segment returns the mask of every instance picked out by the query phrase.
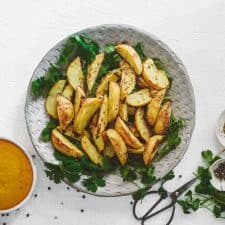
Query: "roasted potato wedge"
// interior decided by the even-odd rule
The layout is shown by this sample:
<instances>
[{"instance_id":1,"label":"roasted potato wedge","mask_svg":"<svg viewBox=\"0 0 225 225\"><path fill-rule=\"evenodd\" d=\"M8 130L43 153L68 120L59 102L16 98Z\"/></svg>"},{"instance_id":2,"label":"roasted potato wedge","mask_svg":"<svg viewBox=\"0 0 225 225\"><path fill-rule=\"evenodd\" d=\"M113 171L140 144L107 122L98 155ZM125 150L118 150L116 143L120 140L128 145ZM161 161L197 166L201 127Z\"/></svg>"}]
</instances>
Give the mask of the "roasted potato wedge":
<instances>
[{"instance_id":1,"label":"roasted potato wedge","mask_svg":"<svg viewBox=\"0 0 225 225\"><path fill-rule=\"evenodd\" d=\"M56 107L56 103L57 95L62 92L65 86L66 82L66 80L58 80L60 81L56 82L50 90L46 99L45 103L45 107L48 114L55 119L58 119L58 116Z\"/></svg>"},{"instance_id":2,"label":"roasted potato wedge","mask_svg":"<svg viewBox=\"0 0 225 225\"><path fill-rule=\"evenodd\" d=\"M66 128L70 123L73 120L74 116L74 110L73 105L69 99L65 97L61 94L58 94L57 97L56 101L57 111L59 122L61 130L65 130Z\"/></svg>"},{"instance_id":3,"label":"roasted potato wedge","mask_svg":"<svg viewBox=\"0 0 225 225\"><path fill-rule=\"evenodd\" d=\"M148 123L150 126L154 126L158 113L160 109L161 104L164 96L166 92L166 89L161 89L163 90L158 91L154 96L149 103L147 107L146 120L147 118Z\"/></svg>"},{"instance_id":4,"label":"roasted potato wedge","mask_svg":"<svg viewBox=\"0 0 225 225\"><path fill-rule=\"evenodd\" d=\"M146 83L144 79L140 76L139 75L136 79L136 84L137 82L138 86L144 89L144 88L148 88L151 87L147 84L149 83Z\"/></svg>"},{"instance_id":5,"label":"roasted potato wedge","mask_svg":"<svg viewBox=\"0 0 225 225\"><path fill-rule=\"evenodd\" d=\"M120 86L120 98L121 100L125 99L127 95L131 93L135 87L136 83L136 78L134 70L124 61L121 61L120 65L122 73L121 75Z\"/></svg>"},{"instance_id":6,"label":"roasted potato wedge","mask_svg":"<svg viewBox=\"0 0 225 225\"><path fill-rule=\"evenodd\" d=\"M83 136L82 136L81 140L81 144L83 149L88 156L92 162L98 165L101 165L102 163L102 158L101 153L100 155L96 148L92 143L90 139L85 135Z\"/></svg>"},{"instance_id":7,"label":"roasted potato wedge","mask_svg":"<svg viewBox=\"0 0 225 225\"><path fill-rule=\"evenodd\" d=\"M85 94L82 88L78 86L76 89L76 91L74 99L74 112L75 116L76 116L79 110L82 103L82 100L83 102L85 98Z\"/></svg>"},{"instance_id":8,"label":"roasted potato wedge","mask_svg":"<svg viewBox=\"0 0 225 225\"><path fill-rule=\"evenodd\" d=\"M71 156L75 158L79 158L83 156L83 152L73 144L65 137L56 129L55 128L52 132L51 139L53 147L62 153L68 156Z\"/></svg>"},{"instance_id":9,"label":"roasted potato wedge","mask_svg":"<svg viewBox=\"0 0 225 225\"><path fill-rule=\"evenodd\" d=\"M104 55L105 54L101 53L97 55L96 55L95 59L89 66L88 64L87 78L87 82L88 90L90 91L92 88L95 82L97 77L103 61L104 59Z\"/></svg>"},{"instance_id":10,"label":"roasted potato wedge","mask_svg":"<svg viewBox=\"0 0 225 225\"><path fill-rule=\"evenodd\" d=\"M62 93L63 96L67 98L71 101L72 101L74 91L73 87L69 84L67 84Z\"/></svg>"},{"instance_id":11,"label":"roasted potato wedge","mask_svg":"<svg viewBox=\"0 0 225 225\"><path fill-rule=\"evenodd\" d=\"M128 152L128 153L133 154L143 154L143 153L145 149L145 148L143 145L141 148L137 148L137 149L129 147L127 148Z\"/></svg>"},{"instance_id":12,"label":"roasted potato wedge","mask_svg":"<svg viewBox=\"0 0 225 225\"><path fill-rule=\"evenodd\" d=\"M113 158L115 156L115 152L111 143L109 143L111 142L107 143L107 145L106 145L104 150L103 153L104 156L108 156L109 158Z\"/></svg>"},{"instance_id":13,"label":"roasted potato wedge","mask_svg":"<svg viewBox=\"0 0 225 225\"><path fill-rule=\"evenodd\" d=\"M108 122L110 122L114 120L118 114L119 110L120 96L120 89L119 85L115 82L110 82L109 85L109 89L108 106Z\"/></svg>"},{"instance_id":14,"label":"roasted potato wedge","mask_svg":"<svg viewBox=\"0 0 225 225\"><path fill-rule=\"evenodd\" d=\"M126 103L121 103L119 107L119 115L122 120L127 121L128 121L128 114L127 103L125 102Z\"/></svg>"},{"instance_id":15,"label":"roasted potato wedge","mask_svg":"<svg viewBox=\"0 0 225 225\"><path fill-rule=\"evenodd\" d=\"M117 117L115 125L115 129L120 135L124 140L126 144L133 148L141 148L143 146L141 142L137 139L129 129L128 127L123 120L119 117Z\"/></svg>"},{"instance_id":16,"label":"roasted potato wedge","mask_svg":"<svg viewBox=\"0 0 225 225\"><path fill-rule=\"evenodd\" d=\"M150 132L148 128L147 123L144 117L144 110L143 108L139 108L136 110L135 117L135 124L138 131L141 137L147 142L150 136Z\"/></svg>"},{"instance_id":17,"label":"roasted potato wedge","mask_svg":"<svg viewBox=\"0 0 225 225\"><path fill-rule=\"evenodd\" d=\"M106 132L106 134L109 140L112 145L115 152L121 164L121 165L125 165L127 161L128 156L127 149L126 145L122 138L116 131L112 129L108 129Z\"/></svg>"},{"instance_id":18,"label":"roasted potato wedge","mask_svg":"<svg viewBox=\"0 0 225 225\"><path fill-rule=\"evenodd\" d=\"M99 152L102 152L104 150L105 146L104 137L103 139L103 134L99 136L97 134L97 125L99 116L99 112L96 112L92 118L90 126L90 130L94 143L96 146Z\"/></svg>"},{"instance_id":19,"label":"roasted potato wedge","mask_svg":"<svg viewBox=\"0 0 225 225\"><path fill-rule=\"evenodd\" d=\"M139 138L140 136L140 135L135 125L136 124L129 124L127 125L129 129L135 137Z\"/></svg>"},{"instance_id":20,"label":"roasted potato wedge","mask_svg":"<svg viewBox=\"0 0 225 225\"><path fill-rule=\"evenodd\" d=\"M100 136L103 132L105 129L107 125L108 119L108 98L106 94L105 94L101 105L98 119L97 126L97 136Z\"/></svg>"},{"instance_id":21,"label":"roasted potato wedge","mask_svg":"<svg viewBox=\"0 0 225 225\"><path fill-rule=\"evenodd\" d=\"M153 158L157 152L158 148L158 144L159 144L163 141L164 137L163 135L155 135L151 137L150 137L145 148L145 150L143 154L143 157L144 163L146 166L150 164L151 163Z\"/></svg>"},{"instance_id":22,"label":"roasted potato wedge","mask_svg":"<svg viewBox=\"0 0 225 225\"><path fill-rule=\"evenodd\" d=\"M80 57L76 57L70 64L66 72L66 75L69 83L73 88L75 91L78 86L79 86L83 88L84 86L84 78L81 65Z\"/></svg>"},{"instance_id":23,"label":"roasted potato wedge","mask_svg":"<svg viewBox=\"0 0 225 225\"><path fill-rule=\"evenodd\" d=\"M148 58L143 64L143 71L142 75L144 80L153 88L159 90L167 88L169 84L169 81L167 77L164 73L158 71L152 59Z\"/></svg>"},{"instance_id":24,"label":"roasted potato wedge","mask_svg":"<svg viewBox=\"0 0 225 225\"><path fill-rule=\"evenodd\" d=\"M127 104L134 107L140 107L145 105L149 103L151 99L150 93L148 89L142 89L138 91L131 94L127 96Z\"/></svg>"},{"instance_id":25,"label":"roasted potato wedge","mask_svg":"<svg viewBox=\"0 0 225 225\"><path fill-rule=\"evenodd\" d=\"M57 129L61 132L64 134L62 135L66 135L65 136L73 139L79 141L81 140L81 135L79 134L74 133L73 130L73 126L71 125L69 125L66 129L62 131L60 127L58 125Z\"/></svg>"},{"instance_id":26,"label":"roasted potato wedge","mask_svg":"<svg viewBox=\"0 0 225 225\"><path fill-rule=\"evenodd\" d=\"M83 132L89 121L94 114L99 108L101 104L102 101L98 98L87 98L83 103L78 113L75 118L74 123L74 131L80 134L83 133Z\"/></svg>"},{"instance_id":27,"label":"roasted potato wedge","mask_svg":"<svg viewBox=\"0 0 225 225\"><path fill-rule=\"evenodd\" d=\"M171 101L170 103L169 101L165 103L161 108L158 114L154 128L154 132L157 134L166 134L170 124L171 110L172 110L171 107Z\"/></svg>"},{"instance_id":28,"label":"roasted potato wedge","mask_svg":"<svg viewBox=\"0 0 225 225\"><path fill-rule=\"evenodd\" d=\"M130 65L134 70L137 75L140 75L142 72L142 64L141 60L139 56L133 47L130 46L125 44L120 44L116 46L116 50Z\"/></svg>"},{"instance_id":29,"label":"roasted potato wedge","mask_svg":"<svg viewBox=\"0 0 225 225\"><path fill-rule=\"evenodd\" d=\"M97 148L100 153L104 150L105 146L103 135L103 134L99 136L97 136L97 131L96 127L91 127L90 129L92 134L92 138L94 142L94 144L95 144Z\"/></svg>"},{"instance_id":30,"label":"roasted potato wedge","mask_svg":"<svg viewBox=\"0 0 225 225\"><path fill-rule=\"evenodd\" d=\"M115 83L118 79L118 76L120 76L121 70L119 69L115 69L113 70L108 73L103 77L101 82L97 88L96 92L96 96L97 94L102 95L104 95L105 92L108 91L109 82L114 81Z\"/></svg>"}]
</instances>

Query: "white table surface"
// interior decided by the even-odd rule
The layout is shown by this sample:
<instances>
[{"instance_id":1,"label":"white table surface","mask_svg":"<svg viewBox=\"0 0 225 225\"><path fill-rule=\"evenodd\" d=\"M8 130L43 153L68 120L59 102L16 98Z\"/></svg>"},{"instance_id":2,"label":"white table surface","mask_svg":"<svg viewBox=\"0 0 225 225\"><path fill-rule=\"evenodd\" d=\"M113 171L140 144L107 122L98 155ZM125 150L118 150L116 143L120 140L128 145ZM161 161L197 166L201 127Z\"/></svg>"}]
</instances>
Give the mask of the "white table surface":
<instances>
[{"instance_id":1,"label":"white table surface","mask_svg":"<svg viewBox=\"0 0 225 225\"><path fill-rule=\"evenodd\" d=\"M225 28L224 24L225 18L225 0L190 0L186 1L176 0L134 0L110 0L56 0L52 1L40 0L22 0L18 1L8 0L2 0L0 8L0 92L0 136L8 137L23 145L31 154L35 154L25 126L24 111L25 96L28 83L34 69L46 52L57 42L69 34L89 26L105 23L121 23L135 25L158 36L174 50L185 64L189 72L195 92L197 114L196 119L196 125L189 149L182 161L175 169L176 177L168 186L171 190L189 179L196 167L200 162L200 151L209 148L215 151L221 150L221 146L217 142L215 136L215 123L219 114L225 107ZM21 225L84 225L88 224L95 225L131 225L140 224L132 217L130 201L132 200L130 196L117 198L101 198L88 195L83 199L83 194L71 189L67 190L66 184L56 185L47 179L43 171L43 165L36 155L35 159L38 169L38 183L34 193L37 197L33 196L27 204L22 209L7 216L0 216L0 224ZM214 219L205 209L190 215L184 215L178 206L173 225L222 225L225 221ZM156 222L150 224L164 224L161 216ZM179 174L183 174L182 178L178 178ZM80 209L85 209L82 214ZM50 185L51 191L47 190Z\"/></svg>"}]
</instances>

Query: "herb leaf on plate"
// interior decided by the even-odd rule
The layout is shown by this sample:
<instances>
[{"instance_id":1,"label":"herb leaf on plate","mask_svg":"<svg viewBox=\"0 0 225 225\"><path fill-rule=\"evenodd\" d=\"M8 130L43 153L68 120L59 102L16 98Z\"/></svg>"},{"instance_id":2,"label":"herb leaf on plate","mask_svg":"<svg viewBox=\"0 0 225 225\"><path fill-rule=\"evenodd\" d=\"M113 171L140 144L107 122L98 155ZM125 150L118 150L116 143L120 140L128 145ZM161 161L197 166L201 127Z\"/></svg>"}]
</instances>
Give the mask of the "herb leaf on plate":
<instances>
[{"instance_id":1,"label":"herb leaf on plate","mask_svg":"<svg viewBox=\"0 0 225 225\"><path fill-rule=\"evenodd\" d=\"M141 42L137 43L134 47L134 48L140 57L142 62L146 60L147 58L147 57L144 52L144 44Z\"/></svg>"},{"instance_id":2,"label":"herb leaf on plate","mask_svg":"<svg viewBox=\"0 0 225 225\"><path fill-rule=\"evenodd\" d=\"M45 128L42 131L41 136L40 134L40 138L43 142L47 142L51 140L51 134L53 129L58 126L58 121L56 120L51 119L47 124Z\"/></svg>"},{"instance_id":3,"label":"herb leaf on plate","mask_svg":"<svg viewBox=\"0 0 225 225\"><path fill-rule=\"evenodd\" d=\"M175 118L173 114L171 116L169 130L168 129L168 134L165 141L164 145L160 148L156 157L156 160L159 160L170 152L178 146L181 142L180 131L185 125L185 120L182 118L178 118L180 119Z\"/></svg>"}]
</instances>

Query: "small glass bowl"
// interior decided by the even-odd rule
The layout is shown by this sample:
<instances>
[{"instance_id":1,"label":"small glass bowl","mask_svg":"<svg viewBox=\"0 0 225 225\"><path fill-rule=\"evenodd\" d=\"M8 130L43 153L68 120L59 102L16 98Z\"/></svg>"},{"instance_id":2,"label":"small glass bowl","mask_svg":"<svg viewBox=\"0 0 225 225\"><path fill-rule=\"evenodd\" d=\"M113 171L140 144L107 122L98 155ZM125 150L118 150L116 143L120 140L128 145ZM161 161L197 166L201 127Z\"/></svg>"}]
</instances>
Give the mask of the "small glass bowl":
<instances>
[{"instance_id":1,"label":"small glass bowl","mask_svg":"<svg viewBox=\"0 0 225 225\"><path fill-rule=\"evenodd\" d=\"M225 162L225 158L223 158L218 160L212 164L209 170L212 176L211 183L217 190L221 191L225 191L225 181L224 179L222 180L216 177L214 171L216 169L217 169L220 163L224 163Z\"/></svg>"}]
</instances>

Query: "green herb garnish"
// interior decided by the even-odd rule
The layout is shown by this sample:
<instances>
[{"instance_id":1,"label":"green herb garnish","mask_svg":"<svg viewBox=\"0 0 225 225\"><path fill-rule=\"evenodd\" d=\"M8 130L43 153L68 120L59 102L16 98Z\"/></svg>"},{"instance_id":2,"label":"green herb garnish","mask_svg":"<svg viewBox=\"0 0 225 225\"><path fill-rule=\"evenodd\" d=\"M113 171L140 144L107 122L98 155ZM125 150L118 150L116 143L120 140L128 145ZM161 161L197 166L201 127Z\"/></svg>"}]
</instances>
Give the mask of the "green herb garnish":
<instances>
[{"instance_id":1,"label":"green herb garnish","mask_svg":"<svg viewBox=\"0 0 225 225\"><path fill-rule=\"evenodd\" d=\"M56 120L51 119L47 124L45 128L42 131L41 136L40 134L40 138L43 142L47 142L51 140L51 134L53 129L58 126L58 121Z\"/></svg>"},{"instance_id":2,"label":"green herb garnish","mask_svg":"<svg viewBox=\"0 0 225 225\"><path fill-rule=\"evenodd\" d=\"M69 38L65 44L60 54L59 58L56 62L55 64L51 64L46 74L43 76L33 81L32 84L31 89L33 93L36 97L38 97L42 95L46 95L46 94L51 86L58 81L58 80L63 79L65 72L66 67L75 56L79 56L82 58L83 62L83 66L84 76L86 73L86 65L92 62L95 58L96 54L100 53L99 52L99 47L97 43L87 37L83 35L74 35Z\"/></svg>"},{"instance_id":3,"label":"green herb garnish","mask_svg":"<svg viewBox=\"0 0 225 225\"><path fill-rule=\"evenodd\" d=\"M162 62L160 58L156 57L153 57L152 59L154 63L157 68L157 69L166 71L166 67L164 63Z\"/></svg>"},{"instance_id":4,"label":"green herb garnish","mask_svg":"<svg viewBox=\"0 0 225 225\"><path fill-rule=\"evenodd\" d=\"M160 148L156 157L156 160L159 160L170 152L174 149L181 143L181 139L179 134L181 129L185 126L185 120L182 118L176 119L172 113L170 121L170 126L168 132L168 134L165 141L164 145Z\"/></svg>"},{"instance_id":5,"label":"green herb garnish","mask_svg":"<svg viewBox=\"0 0 225 225\"><path fill-rule=\"evenodd\" d=\"M83 182L83 184L87 189L88 190L92 192L96 192L99 186L100 187L104 187L105 185L105 181L102 177L94 175L93 176L83 180L82 184Z\"/></svg>"},{"instance_id":6,"label":"green herb garnish","mask_svg":"<svg viewBox=\"0 0 225 225\"><path fill-rule=\"evenodd\" d=\"M144 44L141 42L137 43L134 47L134 48L140 57L142 62L146 60L147 58L147 57L144 52Z\"/></svg>"},{"instance_id":7,"label":"green herb garnish","mask_svg":"<svg viewBox=\"0 0 225 225\"><path fill-rule=\"evenodd\" d=\"M217 218L221 218L225 219L225 192L222 192L217 190L212 186L210 182L211 178L211 175L209 171L209 168L213 163L214 162L220 158L217 156L213 156L213 155L212 151L208 150L206 150L201 153L203 161L205 162L206 166L199 166L195 174L198 177L199 183L195 186L194 191L189 191L185 194L184 198L178 201L178 203L182 208L184 213L188 214L192 212L196 211L201 208L203 208L207 209L212 212L213 215Z\"/></svg>"}]
</instances>

